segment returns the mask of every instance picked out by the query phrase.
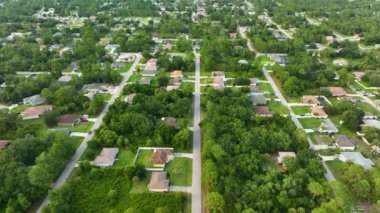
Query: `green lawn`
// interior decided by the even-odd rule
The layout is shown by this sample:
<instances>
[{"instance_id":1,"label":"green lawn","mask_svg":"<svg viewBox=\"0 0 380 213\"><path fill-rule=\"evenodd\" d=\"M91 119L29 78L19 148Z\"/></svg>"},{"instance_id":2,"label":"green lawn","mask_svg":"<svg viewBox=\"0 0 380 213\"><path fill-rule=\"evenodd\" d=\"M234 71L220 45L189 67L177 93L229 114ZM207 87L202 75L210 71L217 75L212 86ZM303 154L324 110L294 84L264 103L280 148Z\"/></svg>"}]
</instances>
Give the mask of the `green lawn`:
<instances>
[{"instance_id":1,"label":"green lawn","mask_svg":"<svg viewBox=\"0 0 380 213\"><path fill-rule=\"evenodd\" d=\"M107 93L103 93L105 94L95 94L98 95L104 98L105 101L109 101L111 99L112 95Z\"/></svg>"},{"instance_id":2,"label":"green lawn","mask_svg":"<svg viewBox=\"0 0 380 213\"><path fill-rule=\"evenodd\" d=\"M282 105L282 103L278 101L275 101L272 100L268 101L267 105L271 111L272 111L279 114L288 114L289 112L288 108L286 106Z\"/></svg>"},{"instance_id":3,"label":"green lawn","mask_svg":"<svg viewBox=\"0 0 380 213\"><path fill-rule=\"evenodd\" d=\"M374 115L380 115L380 112L372 106L370 104L363 102L359 102L355 104L357 105L355 106L357 106L361 109L366 112L372 113Z\"/></svg>"},{"instance_id":4,"label":"green lawn","mask_svg":"<svg viewBox=\"0 0 380 213\"><path fill-rule=\"evenodd\" d=\"M116 70L120 73L123 73L128 72L131 67L133 63L126 63L125 68Z\"/></svg>"},{"instance_id":5,"label":"green lawn","mask_svg":"<svg viewBox=\"0 0 380 213\"><path fill-rule=\"evenodd\" d=\"M139 182L133 183L130 193L143 193L148 192L148 187L147 187L149 183L151 174L150 172L147 172L147 176L143 179L138 181Z\"/></svg>"},{"instance_id":6,"label":"green lawn","mask_svg":"<svg viewBox=\"0 0 380 213\"><path fill-rule=\"evenodd\" d=\"M326 161L326 163L330 169L334 176L337 180L342 180L343 172L343 170L345 163L339 160L334 160L332 161Z\"/></svg>"},{"instance_id":7,"label":"green lawn","mask_svg":"<svg viewBox=\"0 0 380 213\"><path fill-rule=\"evenodd\" d=\"M114 165L113 167L118 168L128 167L129 166L133 166L133 163L135 155L131 150L127 150L123 149L124 150L120 150L118 154L118 159Z\"/></svg>"},{"instance_id":8,"label":"green lawn","mask_svg":"<svg viewBox=\"0 0 380 213\"><path fill-rule=\"evenodd\" d=\"M296 115L303 115L309 113L310 113L310 107L308 106L294 106L292 107L291 107L293 111Z\"/></svg>"},{"instance_id":9,"label":"green lawn","mask_svg":"<svg viewBox=\"0 0 380 213\"><path fill-rule=\"evenodd\" d=\"M168 163L166 169L169 175L170 179L170 184L172 185L185 186L191 186L192 178L192 160L188 158L175 158L175 159Z\"/></svg>"},{"instance_id":10,"label":"green lawn","mask_svg":"<svg viewBox=\"0 0 380 213\"><path fill-rule=\"evenodd\" d=\"M153 150L140 150L135 164L137 165L138 164L144 165L147 168L152 168L153 166L152 162L151 162L150 158L153 152Z\"/></svg>"},{"instance_id":11,"label":"green lawn","mask_svg":"<svg viewBox=\"0 0 380 213\"><path fill-rule=\"evenodd\" d=\"M85 133L89 132L94 124L94 122L89 122L85 123L81 123L76 125L71 128L73 132L80 132Z\"/></svg>"},{"instance_id":12,"label":"green lawn","mask_svg":"<svg viewBox=\"0 0 380 213\"><path fill-rule=\"evenodd\" d=\"M133 76L132 74L128 80L128 82L135 82L139 81L142 77L140 74L136 73L133 74Z\"/></svg>"},{"instance_id":13,"label":"green lawn","mask_svg":"<svg viewBox=\"0 0 380 213\"><path fill-rule=\"evenodd\" d=\"M83 138L81 137L72 136L74 137L70 137L70 138L72 142L75 146L77 149L79 147L83 140Z\"/></svg>"},{"instance_id":14,"label":"green lawn","mask_svg":"<svg viewBox=\"0 0 380 213\"><path fill-rule=\"evenodd\" d=\"M261 91L265 91L270 93L274 93L273 89L270 84L271 83L260 83L259 82L258 87Z\"/></svg>"},{"instance_id":15,"label":"green lawn","mask_svg":"<svg viewBox=\"0 0 380 213\"><path fill-rule=\"evenodd\" d=\"M299 119L299 120L304 128L306 129L310 129L317 128L321 125L321 119L317 118L302 118L304 119Z\"/></svg>"},{"instance_id":16,"label":"green lawn","mask_svg":"<svg viewBox=\"0 0 380 213\"><path fill-rule=\"evenodd\" d=\"M20 113L26 109L32 106L28 105L17 105L19 106L12 108L14 109L9 110L14 113Z\"/></svg>"}]
</instances>

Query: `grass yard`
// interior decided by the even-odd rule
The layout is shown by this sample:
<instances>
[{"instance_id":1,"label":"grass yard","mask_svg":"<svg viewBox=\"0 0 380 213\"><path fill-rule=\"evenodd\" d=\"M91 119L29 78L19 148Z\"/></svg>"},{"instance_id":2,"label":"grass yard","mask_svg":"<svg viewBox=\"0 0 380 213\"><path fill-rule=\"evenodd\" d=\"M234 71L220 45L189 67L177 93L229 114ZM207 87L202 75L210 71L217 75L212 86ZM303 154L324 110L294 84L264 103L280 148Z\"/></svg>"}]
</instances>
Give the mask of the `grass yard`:
<instances>
[{"instance_id":1,"label":"grass yard","mask_svg":"<svg viewBox=\"0 0 380 213\"><path fill-rule=\"evenodd\" d=\"M77 149L79 147L83 140L83 138L81 137L72 136L74 137L70 137L70 138L72 142L75 146Z\"/></svg>"},{"instance_id":2,"label":"grass yard","mask_svg":"<svg viewBox=\"0 0 380 213\"><path fill-rule=\"evenodd\" d=\"M310 107L308 106L294 106L292 107L291 107L293 111L296 115L303 115L309 113L310 113Z\"/></svg>"},{"instance_id":3,"label":"grass yard","mask_svg":"<svg viewBox=\"0 0 380 213\"><path fill-rule=\"evenodd\" d=\"M288 114L289 112L288 108L286 106L282 105L282 103L278 101L275 101L271 100L267 102L267 105L271 111L272 111L279 114Z\"/></svg>"},{"instance_id":4,"label":"grass yard","mask_svg":"<svg viewBox=\"0 0 380 213\"><path fill-rule=\"evenodd\" d=\"M142 77L140 74L136 73L133 74L133 76L132 74L128 80L128 82L135 82L139 81Z\"/></svg>"},{"instance_id":5,"label":"grass yard","mask_svg":"<svg viewBox=\"0 0 380 213\"><path fill-rule=\"evenodd\" d=\"M76 125L71 128L73 132L80 132L85 133L89 132L94 124L94 122L89 122L85 123L81 123Z\"/></svg>"},{"instance_id":6,"label":"grass yard","mask_svg":"<svg viewBox=\"0 0 380 213\"><path fill-rule=\"evenodd\" d=\"M340 118L339 116L333 116L329 117L333 122L339 130L339 133L342 134L349 136L355 137L356 136L356 132L349 129L345 126L340 124L341 119Z\"/></svg>"},{"instance_id":7,"label":"grass yard","mask_svg":"<svg viewBox=\"0 0 380 213\"><path fill-rule=\"evenodd\" d=\"M368 112L374 115L380 115L380 112L372 106L370 104L363 102L359 102L355 104L357 105L355 106L357 106L361 109L366 112Z\"/></svg>"},{"instance_id":8,"label":"grass yard","mask_svg":"<svg viewBox=\"0 0 380 213\"><path fill-rule=\"evenodd\" d=\"M126 63L125 68L116 70L120 73L123 73L128 72L131 67L133 63Z\"/></svg>"},{"instance_id":9,"label":"grass yard","mask_svg":"<svg viewBox=\"0 0 380 213\"><path fill-rule=\"evenodd\" d=\"M105 101L109 101L111 99L112 95L107 93L102 93L104 94L95 94L98 95L104 98Z\"/></svg>"},{"instance_id":10,"label":"grass yard","mask_svg":"<svg viewBox=\"0 0 380 213\"><path fill-rule=\"evenodd\" d=\"M318 128L321 124L321 119L317 118L302 118L304 119L299 119L300 123L302 124L303 128L308 129Z\"/></svg>"},{"instance_id":11,"label":"grass yard","mask_svg":"<svg viewBox=\"0 0 380 213\"><path fill-rule=\"evenodd\" d=\"M330 169L334 176L337 180L342 180L343 172L343 170L345 163L339 160L334 160L332 161L326 161L326 163Z\"/></svg>"},{"instance_id":12,"label":"grass yard","mask_svg":"<svg viewBox=\"0 0 380 213\"><path fill-rule=\"evenodd\" d=\"M16 113L20 113L26 109L32 106L29 105L19 105L10 110L11 112Z\"/></svg>"},{"instance_id":13,"label":"grass yard","mask_svg":"<svg viewBox=\"0 0 380 213\"><path fill-rule=\"evenodd\" d=\"M261 91L265 91L270 93L274 93L273 89L270 84L271 83L260 83L259 82L258 87Z\"/></svg>"},{"instance_id":14,"label":"grass yard","mask_svg":"<svg viewBox=\"0 0 380 213\"><path fill-rule=\"evenodd\" d=\"M133 166L133 163L135 155L131 150L127 150L123 149L124 150L120 150L118 154L118 159L113 166L115 168L121 168L131 166Z\"/></svg>"},{"instance_id":15,"label":"grass yard","mask_svg":"<svg viewBox=\"0 0 380 213\"><path fill-rule=\"evenodd\" d=\"M151 174L152 173L148 172L146 177L144 179L137 181L139 182L133 183L132 187L130 191L130 193L144 193L148 192L148 187L147 187L150 181Z\"/></svg>"},{"instance_id":16,"label":"grass yard","mask_svg":"<svg viewBox=\"0 0 380 213\"><path fill-rule=\"evenodd\" d=\"M168 163L166 167L166 171L168 172L170 179L170 184L172 185L185 186L191 186L192 180L192 160L188 158L175 158L175 159Z\"/></svg>"},{"instance_id":17,"label":"grass yard","mask_svg":"<svg viewBox=\"0 0 380 213\"><path fill-rule=\"evenodd\" d=\"M153 150L140 150L138 154L138 156L136 160L136 165L139 164L143 165L147 168L152 168L153 166L152 162L151 162L150 158L153 152Z\"/></svg>"}]
</instances>

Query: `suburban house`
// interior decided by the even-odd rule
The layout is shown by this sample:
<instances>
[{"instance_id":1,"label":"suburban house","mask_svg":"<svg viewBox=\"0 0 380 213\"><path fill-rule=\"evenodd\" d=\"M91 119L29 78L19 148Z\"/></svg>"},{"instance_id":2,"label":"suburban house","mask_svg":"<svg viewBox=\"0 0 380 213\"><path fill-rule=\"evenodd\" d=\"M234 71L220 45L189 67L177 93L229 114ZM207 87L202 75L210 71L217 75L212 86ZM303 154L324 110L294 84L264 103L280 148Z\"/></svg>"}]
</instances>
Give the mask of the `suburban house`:
<instances>
[{"instance_id":1,"label":"suburban house","mask_svg":"<svg viewBox=\"0 0 380 213\"><path fill-rule=\"evenodd\" d=\"M213 77L213 82L212 84L214 89L221 90L223 90L225 88L224 79L221 77Z\"/></svg>"},{"instance_id":2,"label":"suburban house","mask_svg":"<svg viewBox=\"0 0 380 213\"><path fill-rule=\"evenodd\" d=\"M320 106L321 104L321 103L316 96L308 95L304 95L303 97L302 95L301 103L310 105L315 106Z\"/></svg>"},{"instance_id":3,"label":"suburban house","mask_svg":"<svg viewBox=\"0 0 380 213\"><path fill-rule=\"evenodd\" d=\"M167 173L165 172L152 172L151 178L150 179L150 183L148 184L148 188L150 192L168 192L169 190L169 181L166 176L167 176Z\"/></svg>"},{"instance_id":4,"label":"suburban house","mask_svg":"<svg viewBox=\"0 0 380 213\"><path fill-rule=\"evenodd\" d=\"M328 116L326 112L324 111L322 107L312 107L311 112L312 114L321 118L327 118Z\"/></svg>"},{"instance_id":5,"label":"suburban house","mask_svg":"<svg viewBox=\"0 0 380 213\"><path fill-rule=\"evenodd\" d=\"M335 65L340 66L347 66L348 65L348 61L345 59L342 58L338 59L333 60L333 62L331 62Z\"/></svg>"},{"instance_id":6,"label":"suburban house","mask_svg":"<svg viewBox=\"0 0 380 213\"><path fill-rule=\"evenodd\" d=\"M109 44L105 46L105 50L112 54L113 53L117 50L120 46L116 44Z\"/></svg>"},{"instance_id":7,"label":"suburban house","mask_svg":"<svg viewBox=\"0 0 380 213\"><path fill-rule=\"evenodd\" d=\"M45 112L50 111L54 108L53 107L52 105L40 105L42 106L37 106L28 108L19 114L21 115L23 120L37 119L38 118L42 116Z\"/></svg>"},{"instance_id":8,"label":"suburban house","mask_svg":"<svg viewBox=\"0 0 380 213\"><path fill-rule=\"evenodd\" d=\"M119 149L117 148L103 148L101 152L95 159L92 163L93 165L101 167L105 167L112 166L114 163L118 153Z\"/></svg>"},{"instance_id":9,"label":"suburban house","mask_svg":"<svg viewBox=\"0 0 380 213\"><path fill-rule=\"evenodd\" d=\"M157 71L157 59L153 58L149 60L148 61L145 66L141 73L142 76L147 77L152 77L156 75Z\"/></svg>"},{"instance_id":10,"label":"suburban house","mask_svg":"<svg viewBox=\"0 0 380 213\"><path fill-rule=\"evenodd\" d=\"M276 62L282 66L284 66L288 64L289 63L288 61L287 54L267 54L267 55L272 61Z\"/></svg>"},{"instance_id":11,"label":"suburban house","mask_svg":"<svg viewBox=\"0 0 380 213\"><path fill-rule=\"evenodd\" d=\"M73 78L69 75L62 75L57 81L60 83L66 83L71 81L72 79Z\"/></svg>"},{"instance_id":12,"label":"suburban house","mask_svg":"<svg viewBox=\"0 0 380 213\"><path fill-rule=\"evenodd\" d=\"M255 109L255 114L261 117L273 117L273 114L270 110L268 106L256 106Z\"/></svg>"},{"instance_id":13,"label":"suburban house","mask_svg":"<svg viewBox=\"0 0 380 213\"><path fill-rule=\"evenodd\" d=\"M167 85L165 89L166 91L170 91L175 90L179 88L179 86L175 85Z\"/></svg>"},{"instance_id":14,"label":"suburban house","mask_svg":"<svg viewBox=\"0 0 380 213\"><path fill-rule=\"evenodd\" d=\"M338 97L347 96L347 94L345 90L343 88L339 87L329 87L329 90L332 96L334 97Z\"/></svg>"},{"instance_id":15,"label":"suburban house","mask_svg":"<svg viewBox=\"0 0 380 213\"><path fill-rule=\"evenodd\" d=\"M168 44L163 45L162 49L164 50L171 51L173 47L174 46L170 43L166 43Z\"/></svg>"},{"instance_id":16,"label":"suburban house","mask_svg":"<svg viewBox=\"0 0 380 213\"><path fill-rule=\"evenodd\" d=\"M120 53L118 57L115 61L117 63L128 63L132 62L136 60L136 54L134 53Z\"/></svg>"},{"instance_id":17,"label":"suburban house","mask_svg":"<svg viewBox=\"0 0 380 213\"><path fill-rule=\"evenodd\" d=\"M338 128L335 125L331 120L327 118L328 119L324 119L319 128L319 132L324 133L336 133L338 132Z\"/></svg>"},{"instance_id":18,"label":"suburban house","mask_svg":"<svg viewBox=\"0 0 380 213\"><path fill-rule=\"evenodd\" d=\"M145 85L149 85L150 84L152 79L149 77L143 77L139 80L139 84Z\"/></svg>"},{"instance_id":19,"label":"suburban house","mask_svg":"<svg viewBox=\"0 0 380 213\"><path fill-rule=\"evenodd\" d=\"M115 70L118 69L124 69L126 66L126 64L121 62L113 62L111 65L111 69Z\"/></svg>"},{"instance_id":20,"label":"suburban house","mask_svg":"<svg viewBox=\"0 0 380 213\"><path fill-rule=\"evenodd\" d=\"M329 42L329 44L334 42L334 40L335 40L333 36L326 36L325 38L327 42L328 44Z\"/></svg>"},{"instance_id":21,"label":"suburban house","mask_svg":"<svg viewBox=\"0 0 380 213\"><path fill-rule=\"evenodd\" d=\"M335 143L338 148L342 150L351 151L355 150L356 146L356 144L354 140L344 135L336 135L334 136L335 140Z\"/></svg>"},{"instance_id":22,"label":"suburban house","mask_svg":"<svg viewBox=\"0 0 380 213\"><path fill-rule=\"evenodd\" d=\"M183 72L180 70L176 70L172 72L171 73L170 77L172 78L172 84L176 86L179 86L182 82L184 78Z\"/></svg>"},{"instance_id":23,"label":"suburban house","mask_svg":"<svg viewBox=\"0 0 380 213\"><path fill-rule=\"evenodd\" d=\"M258 93L251 93L250 95L250 99L252 102L254 106L261 105L266 105L267 101L266 97L265 97L264 93L260 92Z\"/></svg>"},{"instance_id":24,"label":"suburban house","mask_svg":"<svg viewBox=\"0 0 380 213\"><path fill-rule=\"evenodd\" d=\"M357 72L353 72L353 74L356 80L361 81L361 80L363 77L364 75L365 77L365 72L359 71L355 71Z\"/></svg>"},{"instance_id":25,"label":"suburban house","mask_svg":"<svg viewBox=\"0 0 380 213\"><path fill-rule=\"evenodd\" d=\"M11 141L5 140L0 140L0 151L6 148L6 146L8 146L10 142Z\"/></svg>"},{"instance_id":26,"label":"suburban house","mask_svg":"<svg viewBox=\"0 0 380 213\"><path fill-rule=\"evenodd\" d=\"M351 162L355 164L360 165L365 169L371 169L374 164L372 160L364 157L360 152L343 152L338 156L339 160L340 160L344 162Z\"/></svg>"},{"instance_id":27,"label":"suburban house","mask_svg":"<svg viewBox=\"0 0 380 213\"><path fill-rule=\"evenodd\" d=\"M258 87L255 85L251 85L249 86L250 92L251 93L262 93L262 91L260 91Z\"/></svg>"},{"instance_id":28,"label":"suburban house","mask_svg":"<svg viewBox=\"0 0 380 213\"><path fill-rule=\"evenodd\" d=\"M284 163L284 160L288 158L294 158L296 157L296 153L294 152L278 152L277 161L278 164L282 165L283 169L286 171L287 169Z\"/></svg>"},{"instance_id":29,"label":"suburban house","mask_svg":"<svg viewBox=\"0 0 380 213\"><path fill-rule=\"evenodd\" d=\"M250 85L255 85L255 86L261 81L257 78L250 78Z\"/></svg>"},{"instance_id":30,"label":"suburban house","mask_svg":"<svg viewBox=\"0 0 380 213\"><path fill-rule=\"evenodd\" d=\"M153 153L150 158L153 165L153 167L165 167L165 164L174 159L174 153L173 149L155 149Z\"/></svg>"},{"instance_id":31,"label":"suburban house","mask_svg":"<svg viewBox=\"0 0 380 213\"><path fill-rule=\"evenodd\" d=\"M362 123L361 127L373 127L380 130L380 122L379 120L369 119L363 119L363 125Z\"/></svg>"},{"instance_id":32,"label":"suburban house","mask_svg":"<svg viewBox=\"0 0 380 213\"><path fill-rule=\"evenodd\" d=\"M39 95L35 95L28 97L24 98L23 100L23 104L25 105L29 105L34 106L39 105L45 103L45 100L41 95L37 94Z\"/></svg>"},{"instance_id":33,"label":"suburban house","mask_svg":"<svg viewBox=\"0 0 380 213\"><path fill-rule=\"evenodd\" d=\"M112 94L115 92L116 88L116 86L110 84L100 83L91 83L93 84L88 84L84 85L82 91L86 94L84 95L88 97L91 98L96 94L101 93L107 93Z\"/></svg>"},{"instance_id":34,"label":"suburban house","mask_svg":"<svg viewBox=\"0 0 380 213\"><path fill-rule=\"evenodd\" d=\"M67 115L60 116L58 119L58 126L73 126L79 123L80 123L81 119L81 116L76 114L65 114Z\"/></svg>"},{"instance_id":35,"label":"suburban house","mask_svg":"<svg viewBox=\"0 0 380 213\"><path fill-rule=\"evenodd\" d=\"M174 127L178 129L180 128L179 124L177 122L176 118L172 117L164 117L160 120L163 120L161 121L167 125Z\"/></svg>"},{"instance_id":36,"label":"suburban house","mask_svg":"<svg viewBox=\"0 0 380 213\"><path fill-rule=\"evenodd\" d=\"M226 81L226 77L224 72L222 71L213 71L212 73L212 77L218 77L222 78L223 81Z\"/></svg>"},{"instance_id":37,"label":"suburban house","mask_svg":"<svg viewBox=\"0 0 380 213\"><path fill-rule=\"evenodd\" d=\"M129 104L133 104L134 97L136 96L136 93L132 93L132 94L127 95L124 100L125 100L125 102Z\"/></svg>"},{"instance_id":38,"label":"suburban house","mask_svg":"<svg viewBox=\"0 0 380 213\"><path fill-rule=\"evenodd\" d=\"M377 119L378 117L378 116L366 111L365 110L363 119L370 119L368 120L373 119Z\"/></svg>"}]
</instances>

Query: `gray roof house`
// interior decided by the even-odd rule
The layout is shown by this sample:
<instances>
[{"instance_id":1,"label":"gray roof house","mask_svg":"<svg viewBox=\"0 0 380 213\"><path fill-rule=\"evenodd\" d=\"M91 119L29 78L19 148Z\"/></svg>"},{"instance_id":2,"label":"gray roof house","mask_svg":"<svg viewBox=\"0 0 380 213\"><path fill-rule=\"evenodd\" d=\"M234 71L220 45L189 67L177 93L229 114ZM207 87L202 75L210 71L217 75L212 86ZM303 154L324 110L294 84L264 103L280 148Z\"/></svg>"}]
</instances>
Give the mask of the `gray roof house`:
<instances>
[{"instance_id":1,"label":"gray roof house","mask_svg":"<svg viewBox=\"0 0 380 213\"><path fill-rule=\"evenodd\" d=\"M331 120L327 118L326 120L325 118L321 125L319 129L319 132L324 133L334 133L338 132L338 128L335 125Z\"/></svg>"},{"instance_id":2,"label":"gray roof house","mask_svg":"<svg viewBox=\"0 0 380 213\"><path fill-rule=\"evenodd\" d=\"M372 160L364 157L360 152L342 152L339 156L338 158L342 161L345 162L351 162L358 165L362 166L365 170L366 169L372 168L372 167L374 164Z\"/></svg>"},{"instance_id":3,"label":"gray roof house","mask_svg":"<svg viewBox=\"0 0 380 213\"><path fill-rule=\"evenodd\" d=\"M266 105L267 101L267 100L264 94L262 93L251 93L250 95L250 99L255 106L258 105Z\"/></svg>"},{"instance_id":4,"label":"gray roof house","mask_svg":"<svg viewBox=\"0 0 380 213\"><path fill-rule=\"evenodd\" d=\"M354 140L344 135L335 135L334 137L336 141L335 142L336 145L339 149L344 150L348 150L352 151L355 150L356 146L356 144Z\"/></svg>"},{"instance_id":5,"label":"gray roof house","mask_svg":"<svg viewBox=\"0 0 380 213\"><path fill-rule=\"evenodd\" d=\"M267 54L268 57L272 60L278 63L283 66L289 63L288 62L287 54Z\"/></svg>"},{"instance_id":6,"label":"gray roof house","mask_svg":"<svg viewBox=\"0 0 380 213\"><path fill-rule=\"evenodd\" d=\"M30 105L34 106L39 105L45 103L45 99L39 95L35 95L33 96L27 97L23 99L23 104L26 105Z\"/></svg>"}]
</instances>

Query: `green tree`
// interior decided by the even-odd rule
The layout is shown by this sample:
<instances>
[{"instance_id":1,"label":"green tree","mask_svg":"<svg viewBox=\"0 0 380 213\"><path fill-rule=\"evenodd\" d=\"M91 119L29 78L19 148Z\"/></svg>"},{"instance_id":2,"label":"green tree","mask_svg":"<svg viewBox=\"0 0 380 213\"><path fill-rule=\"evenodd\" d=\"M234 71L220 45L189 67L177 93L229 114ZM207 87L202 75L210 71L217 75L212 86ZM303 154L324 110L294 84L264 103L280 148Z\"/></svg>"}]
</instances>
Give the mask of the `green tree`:
<instances>
[{"instance_id":1,"label":"green tree","mask_svg":"<svg viewBox=\"0 0 380 213\"><path fill-rule=\"evenodd\" d=\"M208 194L207 201L208 208L212 213L223 212L224 210L225 202L223 196L221 195L217 192L211 192Z\"/></svg>"}]
</instances>

